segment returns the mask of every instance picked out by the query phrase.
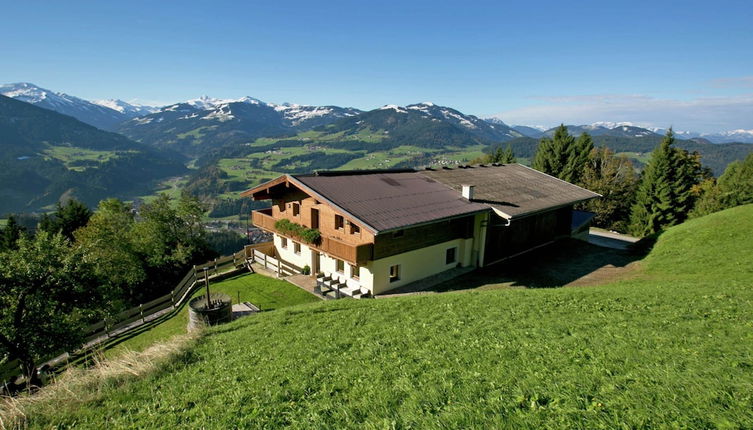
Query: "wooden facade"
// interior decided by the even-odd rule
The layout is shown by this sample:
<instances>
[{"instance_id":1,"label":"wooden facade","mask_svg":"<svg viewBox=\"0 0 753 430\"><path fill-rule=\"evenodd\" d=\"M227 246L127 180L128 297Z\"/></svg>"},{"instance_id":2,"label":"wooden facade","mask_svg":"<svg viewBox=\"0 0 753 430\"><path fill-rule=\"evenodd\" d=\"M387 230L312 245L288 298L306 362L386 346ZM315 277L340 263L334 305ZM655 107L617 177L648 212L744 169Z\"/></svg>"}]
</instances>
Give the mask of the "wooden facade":
<instances>
[{"instance_id":1,"label":"wooden facade","mask_svg":"<svg viewBox=\"0 0 753 430\"><path fill-rule=\"evenodd\" d=\"M319 243L308 245L317 250L353 264L362 264L367 261L380 259L456 239L465 239L473 237L474 214L461 217L375 235L362 224L357 222L329 205L320 201L291 184L277 188L268 194L273 203L271 208L254 211L252 215L252 221L255 226L282 236L286 236L274 227L276 220L285 219L308 228L317 228L322 235Z\"/></svg>"},{"instance_id":2,"label":"wooden facade","mask_svg":"<svg viewBox=\"0 0 753 430\"><path fill-rule=\"evenodd\" d=\"M540 245L551 242L561 237L570 235L572 206L568 206L558 209L544 212L509 222L503 218L495 215L491 217L487 230L484 261L484 265L488 265Z\"/></svg>"}]
</instances>

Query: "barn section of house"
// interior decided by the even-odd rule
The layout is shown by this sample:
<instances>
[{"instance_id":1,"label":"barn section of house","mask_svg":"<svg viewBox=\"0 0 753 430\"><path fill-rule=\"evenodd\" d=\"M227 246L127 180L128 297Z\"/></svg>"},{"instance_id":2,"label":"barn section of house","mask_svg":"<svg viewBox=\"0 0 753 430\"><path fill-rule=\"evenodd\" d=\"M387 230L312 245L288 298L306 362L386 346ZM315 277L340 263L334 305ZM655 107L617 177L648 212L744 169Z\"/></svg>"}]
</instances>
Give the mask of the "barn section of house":
<instances>
[{"instance_id":1,"label":"barn section of house","mask_svg":"<svg viewBox=\"0 0 753 430\"><path fill-rule=\"evenodd\" d=\"M251 212L253 224L273 234L274 247L269 247L273 256L299 268L308 266L313 274L320 273L340 280L351 291L377 295L457 267L483 267L561 238L570 237L573 227L573 205L599 196L594 193L519 164L506 164L430 170L331 171L305 175L284 175L240 194L258 200L272 200L272 207ZM320 231L320 239L314 243L308 243L279 231L274 222L283 219Z\"/></svg>"}]
</instances>

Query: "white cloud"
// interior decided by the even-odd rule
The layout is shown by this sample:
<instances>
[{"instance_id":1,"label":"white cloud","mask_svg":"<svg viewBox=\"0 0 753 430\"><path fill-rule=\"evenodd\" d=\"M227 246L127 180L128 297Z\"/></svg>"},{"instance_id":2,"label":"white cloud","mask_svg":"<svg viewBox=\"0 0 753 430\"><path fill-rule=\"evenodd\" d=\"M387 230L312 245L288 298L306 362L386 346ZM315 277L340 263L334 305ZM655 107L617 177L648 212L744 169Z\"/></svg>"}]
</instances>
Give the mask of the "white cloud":
<instances>
[{"instance_id":1,"label":"white cloud","mask_svg":"<svg viewBox=\"0 0 753 430\"><path fill-rule=\"evenodd\" d=\"M501 112L492 116L502 119L509 124L546 124L552 127L561 123L570 124L588 124L599 121L622 122L631 122L640 126L665 128L671 126L678 130L689 130L701 132L716 132L737 129L753 129L753 94L725 97L706 97L687 100L664 99L643 95L604 94L546 97L531 97L544 103Z\"/></svg>"},{"instance_id":2,"label":"white cloud","mask_svg":"<svg viewBox=\"0 0 753 430\"><path fill-rule=\"evenodd\" d=\"M736 77L722 78L711 80L709 83L711 87L720 88L730 88L749 87L753 87L753 76L744 76L742 77Z\"/></svg>"}]
</instances>

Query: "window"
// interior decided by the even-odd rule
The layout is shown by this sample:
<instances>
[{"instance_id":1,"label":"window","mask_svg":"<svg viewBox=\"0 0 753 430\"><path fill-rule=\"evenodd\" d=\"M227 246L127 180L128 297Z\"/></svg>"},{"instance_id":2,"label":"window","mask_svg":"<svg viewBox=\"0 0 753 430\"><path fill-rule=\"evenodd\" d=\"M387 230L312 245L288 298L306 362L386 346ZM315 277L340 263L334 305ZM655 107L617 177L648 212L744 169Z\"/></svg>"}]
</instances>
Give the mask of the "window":
<instances>
[{"instance_id":1,"label":"window","mask_svg":"<svg viewBox=\"0 0 753 430\"><path fill-rule=\"evenodd\" d=\"M351 222L350 225L350 233L354 235L359 235L360 233L360 227L357 225Z\"/></svg>"},{"instance_id":2,"label":"window","mask_svg":"<svg viewBox=\"0 0 753 430\"><path fill-rule=\"evenodd\" d=\"M394 265L390 267L389 277L389 281L391 282L395 282L400 280L400 265Z\"/></svg>"},{"instance_id":3,"label":"window","mask_svg":"<svg viewBox=\"0 0 753 430\"><path fill-rule=\"evenodd\" d=\"M344 219L343 217L339 215L335 215L335 229L339 230L344 229Z\"/></svg>"},{"instance_id":4,"label":"window","mask_svg":"<svg viewBox=\"0 0 753 430\"><path fill-rule=\"evenodd\" d=\"M300 212L300 204L298 203L294 203L292 204L293 216L299 216Z\"/></svg>"},{"instance_id":5,"label":"window","mask_svg":"<svg viewBox=\"0 0 753 430\"><path fill-rule=\"evenodd\" d=\"M404 230L398 230L393 233L393 237L396 238L403 237L404 235Z\"/></svg>"},{"instance_id":6,"label":"window","mask_svg":"<svg viewBox=\"0 0 753 430\"><path fill-rule=\"evenodd\" d=\"M283 248L287 248L287 238L283 237L280 238L281 243L281 247Z\"/></svg>"},{"instance_id":7,"label":"window","mask_svg":"<svg viewBox=\"0 0 753 430\"><path fill-rule=\"evenodd\" d=\"M336 272L340 273L344 273L344 261L342 260L336 259Z\"/></svg>"},{"instance_id":8,"label":"window","mask_svg":"<svg viewBox=\"0 0 753 430\"><path fill-rule=\"evenodd\" d=\"M456 255L457 249L458 248L454 247L446 250L446 259L445 264L451 264L456 262Z\"/></svg>"},{"instance_id":9,"label":"window","mask_svg":"<svg viewBox=\"0 0 753 430\"><path fill-rule=\"evenodd\" d=\"M293 243L294 247L294 251L296 254L300 254L301 252L301 244L296 242Z\"/></svg>"},{"instance_id":10,"label":"window","mask_svg":"<svg viewBox=\"0 0 753 430\"><path fill-rule=\"evenodd\" d=\"M351 278L356 280L359 279L360 275L360 267L355 265L350 265L351 274Z\"/></svg>"}]
</instances>

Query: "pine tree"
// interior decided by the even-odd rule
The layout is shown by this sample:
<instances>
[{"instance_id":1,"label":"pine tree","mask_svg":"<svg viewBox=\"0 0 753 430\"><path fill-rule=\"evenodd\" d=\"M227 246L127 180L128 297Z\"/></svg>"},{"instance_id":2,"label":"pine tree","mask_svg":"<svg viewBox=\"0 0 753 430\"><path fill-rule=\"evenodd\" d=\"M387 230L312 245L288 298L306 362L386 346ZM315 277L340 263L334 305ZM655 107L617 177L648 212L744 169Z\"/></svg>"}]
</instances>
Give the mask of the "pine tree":
<instances>
[{"instance_id":1,"label":"pine tree","mask_svg":"<svg viewBox=\"0 0 753 430\"><path fill-rule=\"evenodd\" d=\"M4 229L0 229L0 251L17 249L17 243L23 233L24 233L25 229L17 223L15 216L11 215L8 218L6 226Z\"/></svg>"},{"instance_id":2,"label":"pine tree","mask_svg":"<svg viewBox=\"0 0 753 430\"><path fill-rule=\"evenodd\" d=\"M501 152L499 156L497 161L498 163L507 164L515 163L516 162L516 158L514 153L510 144L508 144L505 150Z\"/></svg>"},{"instance_id":3,"label":"pine tree","mask_svg":"<svg viewBox=\"0 0 753 430\"><path fill-rule=\"evenodd\" d=\"M574 139L568 132L567 128L562 124L556 129L552 138L546 137L542 138L536 152L532 165L533 168L547 174L557 177L561 174L567 163L568 157L568 148L574 145Z\"/></svg>"},{"instance_id":4,"label":"pine tree","mask_svg":"<svg viewBox=\"0 0 753 430\"><path fill-rule=\"evenodd\" d=\"M491 164L496 163L507 164L516 163L516 158L510 144L503 150L500 145L495 148L489 153L475 159L470 163L474 164L478 163L483 164Z\"/></svg>"},{"instance_id":5,"label":"pine tree","mask_svg":"<svg viewBox=\"0 0 753 430\"><path fill-rule=\"evenodd\" d=\"M644 236L660 232L665 228L682 222L686 219L700 191L698 186L708 175L708 171L701 166L699 154L690 154L684 151L673 147L674 137L671 128L665 137L652 154L651 159L644 170L631 214L631 232L637 235Z\"/></svg>"},{"instance_id":6,"label":"pine tree","mask_svg":"<svg viewBox=\"0 0 753 430\"><path fill-rule=\"evenodd\" d=\"M79 228L85 226L91 217L92 213L85 204L73 199L67 201L64 205L58 202L55 213L51 216L46 214L41 217L39 224L39 230L47 232L51 234L60 233L70 241L74 240L73 232Z\"/></svg>"},{"instance_id":7,"label":"pine tree","mask_svg":"<svg viewBox=\"0 0 753 430\"><path fill-rule=\"evenodd\" d=\"M588 133L584 132L578 138L571 146L567 148L567 158L562 171L557 177L568 182L575 184L581 183L581 179L585 168L594 147L592 138Z\"/></svg>"},{"instance_id":8,"label":"pine tree","mask_svg":"<svg viewBox=\"0 0 753 430\"><path fill-rule=\"evenodd\" d=\"M561 124L556 130L552 138L542 138L533 160L532 167L542 172L556 177L571 183L579 183L593 146L593 142L590 135L583 133L577 140L568 133L567 127Z\"/></svg>"}]
</instances>

